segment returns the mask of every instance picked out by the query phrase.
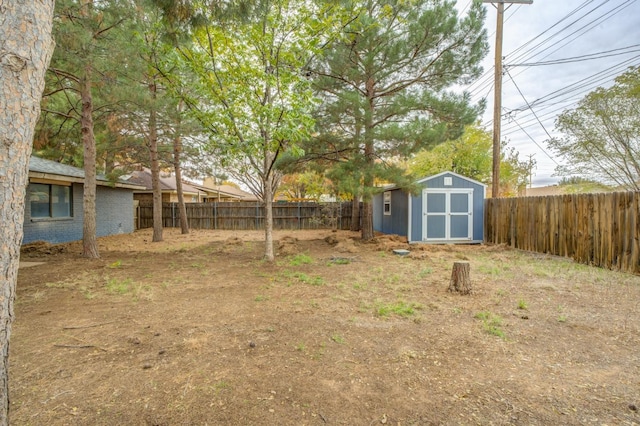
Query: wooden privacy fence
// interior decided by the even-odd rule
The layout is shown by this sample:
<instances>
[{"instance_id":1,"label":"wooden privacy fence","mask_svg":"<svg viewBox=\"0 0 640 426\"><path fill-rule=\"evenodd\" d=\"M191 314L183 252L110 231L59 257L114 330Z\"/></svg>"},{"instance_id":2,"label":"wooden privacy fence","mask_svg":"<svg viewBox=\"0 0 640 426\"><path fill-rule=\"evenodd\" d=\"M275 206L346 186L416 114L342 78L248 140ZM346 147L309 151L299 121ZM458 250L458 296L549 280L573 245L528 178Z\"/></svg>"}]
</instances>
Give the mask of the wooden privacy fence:
<instances>
[{"instance_id":1,"label":"wooden privacy fence","mask_svg":"<svg viewBox=\"0 0 640 426\"><path fill-rule=\"evenodd\" d=\"M261 202L213 202L209 203L185 203L190 229L257 230L264 229L264 210ZM273 204L274 229L349 229L351 222L352 206L350 202L337 203L293 202L282 203L278 202ZM136 217L137 229L153 227L153 212L152 203L141 203L136 210ZM179 211L177 203L163 203L163 227L180 227Z\"/></svg>"},{"instance_id":2,"label":"wooden privacy fence","mask_svg":"<svg viewBox=\"0 0 640 426\"><path fill-rule=\"evenodd\" d=\"M554 196L487 199L485 211L485 241L489 243L506 244L519 249L569 257L581 263L634 273L640 273L639 259L640 255L640 192L617 192L596 194L574 194Z\"/></svg>"}]
</instances>

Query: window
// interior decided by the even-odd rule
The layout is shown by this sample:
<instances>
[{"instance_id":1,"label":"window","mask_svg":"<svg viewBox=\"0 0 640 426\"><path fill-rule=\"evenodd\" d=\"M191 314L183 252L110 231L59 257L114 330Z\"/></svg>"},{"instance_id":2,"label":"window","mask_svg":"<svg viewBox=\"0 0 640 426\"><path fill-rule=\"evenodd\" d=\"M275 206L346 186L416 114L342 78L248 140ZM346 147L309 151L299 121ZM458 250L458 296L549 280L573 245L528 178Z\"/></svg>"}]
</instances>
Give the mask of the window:
<instances>
[{"instance_id":1,"label":"window","mask_svg":"<svg viewBox=\"0 0 640 426\"><path fill-rule=\"evenodd\" d=\"M45 184L35 183L29 184L29 198L32 218L63 217L72 217L71 186L66 186Z\"/></svg>"},{"instance_id":2,"label":"window","mask_svg":"<svg viewBox=\"0 0 640 426\"><path fill-rule=\"evenodd\" d=\"M384 215L391 215L391 193L392 192L388 191L383 193L383 202L384 200L383 207L383 211Z\"/></svg>"}]
</instances>

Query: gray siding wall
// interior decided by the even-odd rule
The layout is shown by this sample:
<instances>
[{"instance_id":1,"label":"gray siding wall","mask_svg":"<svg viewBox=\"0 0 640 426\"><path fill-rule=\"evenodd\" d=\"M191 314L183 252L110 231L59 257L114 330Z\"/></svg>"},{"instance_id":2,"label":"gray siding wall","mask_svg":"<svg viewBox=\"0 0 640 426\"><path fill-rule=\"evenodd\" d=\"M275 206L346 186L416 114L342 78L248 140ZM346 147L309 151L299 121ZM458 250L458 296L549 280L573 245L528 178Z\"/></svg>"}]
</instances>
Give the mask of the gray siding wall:
<instances>
[{"instance_id":1,"label":"gray siding wall","mask_svg":"<svg viewBox=\"0 0 640 426\"><path fill-rule=\"evenodd\" d=\"M411 235L408 241L422 241L422 227L423 211L422 194L415 196L411 195L411 222L412 226L411 231Z\"/></svg>"},{"instance_id":2,"label":"gray siding wall","mask_svg":"<svg viewBox=\"0 0 640 426\"><path fill-rule=\"evenodd\" d=\"M79 184L73 184L73 216L69 218L50 219L44 218L32 219L29 200L25 203L24 235L23 244L38 241L45 241L51 243L60 243L81 240L83 232L83 186ZM98 186L96 198L97 221L96 232L97 236L103 236L122 233L130 233L134 232L133 211L133 195L131 190Z\"/></svg>"},{"instance_id":3,"label":"gray siding wall","mask_svg":"<svg viewBox=\"0 0 640 426\"><path fill-rule=\"evenodd\" d=\"M391 190L391 215L384 215L383 208L383 194L378 194L373 198L374 218L374 231L381 232L387 234L395 234L403 236L407 236L408 228L408 198L406 193L398 189Z\"/></svg>"},{"instance_id":4,"label":"gray siding wall","mask_svg":"<svg viewBox=\"0 0 640 426\"><path fill-rule=\"evenodd\" d=\"M117 234L130 233L134 232L134 211L133 194L132 190L117 188L113 188L100 186L98 188L96 200L97 227L96 232L97 236L104 236Z\"/></svg>"}]
</instances>

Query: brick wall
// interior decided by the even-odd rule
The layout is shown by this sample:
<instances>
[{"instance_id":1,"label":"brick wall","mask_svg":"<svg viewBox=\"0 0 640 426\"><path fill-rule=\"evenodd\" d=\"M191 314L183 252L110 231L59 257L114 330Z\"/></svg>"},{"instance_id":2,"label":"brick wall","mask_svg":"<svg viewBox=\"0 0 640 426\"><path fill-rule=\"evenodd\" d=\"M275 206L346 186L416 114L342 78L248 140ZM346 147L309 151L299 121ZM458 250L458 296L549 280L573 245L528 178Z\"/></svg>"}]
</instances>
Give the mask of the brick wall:
<instances>
[{"instance_id":1,"label":"brick wall","mask_svg":"<svg viewBox=\"0 0 640 426\"><path fill-rule=\"evenodd\" d=\"M30 204L28 200L25 204L24 237L23 244L38 241L45 241L51 243L60 243L81 240L83 232L83 193L81 184L73 184L73 216L69 218L31 218ZM97 236L103 236L124 233L130 233L134 231L133 212L133 196L131 190L98 186L96 199L97 223L96 232Z\"/></svg>"}]
</instances>

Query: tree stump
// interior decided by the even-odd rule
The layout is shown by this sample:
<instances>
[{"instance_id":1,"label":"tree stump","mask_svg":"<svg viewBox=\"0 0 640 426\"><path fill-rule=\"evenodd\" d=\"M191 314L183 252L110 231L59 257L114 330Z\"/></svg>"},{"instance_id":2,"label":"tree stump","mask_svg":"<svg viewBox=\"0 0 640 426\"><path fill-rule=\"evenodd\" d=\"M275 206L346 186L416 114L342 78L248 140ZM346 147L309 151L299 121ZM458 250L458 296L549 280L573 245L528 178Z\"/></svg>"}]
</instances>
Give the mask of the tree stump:
<instances>
[{"instance_id":1,"label":"tree stump","mask_svg":"<svg viewBox=\"0 0 640 426\"><path fill-rule=\"evenodd\" d=\"M448 291L453 292L457 292L463 295L471 294L472 290L470 276L470 266L469 262L463 261L458 262L454 262L452 272L451 278L449 286Z\"/></svg>"}]
</instances>

